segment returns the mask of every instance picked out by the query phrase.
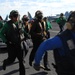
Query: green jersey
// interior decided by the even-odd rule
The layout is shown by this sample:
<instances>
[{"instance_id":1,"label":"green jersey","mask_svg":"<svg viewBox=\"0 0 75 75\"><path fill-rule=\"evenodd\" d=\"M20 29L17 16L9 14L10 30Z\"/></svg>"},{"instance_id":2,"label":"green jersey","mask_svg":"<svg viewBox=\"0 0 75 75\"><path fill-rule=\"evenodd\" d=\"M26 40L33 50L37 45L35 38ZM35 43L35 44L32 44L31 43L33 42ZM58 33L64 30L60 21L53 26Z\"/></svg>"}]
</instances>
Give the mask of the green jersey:
<instances>
[{"instance_id":1,"label":"green jersey","mask_svg":"<svg viewBox=\"0 0 75 75\"><path fill-rule=\"evenodd\" d=\"M59 25L65 25L66 21L67 20L63 17L59 17L56 21Z\"/></svg>"},{"instance_id":2,"label":"green jersey","mask_svg":"<svg viewBox=\"0 0 75 75\"><path fill-rule=\"evenodd\" d=\"M48 20L46 23L46 31L49 31L47 30L52 29L52 26L50 22Z\"/></svg>"}]
</instances>

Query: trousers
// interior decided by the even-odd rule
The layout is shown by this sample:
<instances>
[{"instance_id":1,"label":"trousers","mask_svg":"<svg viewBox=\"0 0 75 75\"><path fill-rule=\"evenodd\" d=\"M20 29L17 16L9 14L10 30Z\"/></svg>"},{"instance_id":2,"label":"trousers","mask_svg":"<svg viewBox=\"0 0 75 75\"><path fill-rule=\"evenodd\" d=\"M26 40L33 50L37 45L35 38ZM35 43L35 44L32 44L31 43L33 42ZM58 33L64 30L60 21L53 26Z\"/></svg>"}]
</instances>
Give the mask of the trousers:
<instances>
[{"instance_id":1,"label":"trousers","mask_svg":"<svg viewBox=\"0 0 75 75\"><path fill-rule=\"evenodd\" d=\"M21 46L19 45L12 44L8 44L7 47L8 54L8 58L3 61L3 65L5 65L5 67L8 65L12 64L15 60L17 58L19 61L19 75L25 75L25 67L23 63L23 54L22 56L23 52L22 51L24 50L21 50Z\"/></svg>"}]
</instances>

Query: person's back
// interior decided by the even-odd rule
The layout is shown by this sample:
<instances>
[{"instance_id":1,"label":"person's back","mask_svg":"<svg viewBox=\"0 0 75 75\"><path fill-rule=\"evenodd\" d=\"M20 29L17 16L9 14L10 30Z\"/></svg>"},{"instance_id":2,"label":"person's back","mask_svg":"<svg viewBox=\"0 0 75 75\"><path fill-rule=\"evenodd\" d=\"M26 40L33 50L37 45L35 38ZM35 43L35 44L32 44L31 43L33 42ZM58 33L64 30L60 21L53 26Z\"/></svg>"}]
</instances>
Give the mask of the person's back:
<instances>
[{"instance_id":1,"label":"person's back","mask_svg":"<svg viewBox=\"0 0 75 75\"><path fill-rule=\"evenodd\" d=\"M75 61L75 46L74 48L75 44L75 39L74 41L75 37L75 33L74 33L69 30L65 30L65 31L58 35L57 36L61 39L63 46L63 48L58 48L53 50L55 62L56 63L56 67L55 68L58 74L61 75L61 73L65 75L66 75L65 72L68 73L68 75L70 74L69 73L73 74L71 73L75 74L74 73L75 68L73 67L75 67L73 63L75 62L74 59ZM59 70L60 68L61 72L60 74ZM60 52L60 50L61 50L61 51Z\"/></svg>"}]
</instances>

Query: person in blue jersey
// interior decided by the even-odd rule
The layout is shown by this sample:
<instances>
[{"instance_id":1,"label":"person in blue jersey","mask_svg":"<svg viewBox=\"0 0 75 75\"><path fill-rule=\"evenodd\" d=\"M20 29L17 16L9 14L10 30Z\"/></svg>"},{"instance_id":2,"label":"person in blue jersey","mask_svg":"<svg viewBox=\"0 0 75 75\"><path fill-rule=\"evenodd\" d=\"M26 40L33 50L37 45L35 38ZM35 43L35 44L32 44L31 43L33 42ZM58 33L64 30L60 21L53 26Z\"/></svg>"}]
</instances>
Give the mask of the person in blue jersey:
<instances>
[{"instance_id":1,"label":"person in blue jersey","mask_svg":"<svg viewBox=\"0 0 75 75\"><path fill-rule=\"evenodd\" d=\"M54 57L56 65L55 70L56 68L57 75L75 75L75 11L73 11L70 15L66 23L67 28L61 33L59 34L54 37L47 40L42 43L41 44L38 49L35 55L34 61L35 59L35 61L33 66L35 70L39 71L40 69L40 62L44 53L49 50L53 50L54 54Z\"/></svg>"}]
</instances>

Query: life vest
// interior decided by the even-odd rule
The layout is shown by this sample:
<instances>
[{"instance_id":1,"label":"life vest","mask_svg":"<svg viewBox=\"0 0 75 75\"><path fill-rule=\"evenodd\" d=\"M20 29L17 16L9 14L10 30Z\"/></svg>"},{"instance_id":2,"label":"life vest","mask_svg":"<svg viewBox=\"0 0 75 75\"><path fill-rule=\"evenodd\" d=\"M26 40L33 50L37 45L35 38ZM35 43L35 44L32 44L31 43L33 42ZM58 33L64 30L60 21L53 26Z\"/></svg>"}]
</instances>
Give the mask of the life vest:
<instances>
[{"instance_id":1,"label":"life vest","mask_svg":"<svg viewBox=\"0 0 75 75\"><path fill-rule=\"evenodd\" d=\"M11 20L7 22L8 26L10 30L11 31L7 31L6 34L7 41L12 43L13 44L20 44L20 37L19 30L18 26L13 23L12 22Z\"/></svg>"}]
</instances>

